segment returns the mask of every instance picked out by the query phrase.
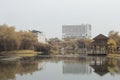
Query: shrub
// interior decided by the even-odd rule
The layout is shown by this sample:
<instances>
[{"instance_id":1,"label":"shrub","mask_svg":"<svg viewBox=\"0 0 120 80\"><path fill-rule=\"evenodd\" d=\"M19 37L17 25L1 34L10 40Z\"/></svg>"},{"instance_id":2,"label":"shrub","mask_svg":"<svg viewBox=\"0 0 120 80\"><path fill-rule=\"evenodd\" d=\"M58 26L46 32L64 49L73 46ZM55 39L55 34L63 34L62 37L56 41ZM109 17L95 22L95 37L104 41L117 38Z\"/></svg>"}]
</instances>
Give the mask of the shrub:
<instances>
[{"instance_id":1,"label":"shrub","mask_svg":"<svg viewBox=\"0 0 120 80\"><path fill-rule=\"evenodd\" d=\"M42 52L44 53L42 54L49 54L51 49L51 46L48 44L39 43L35 48L35 51Z\"/></svg>"}]
</instances>

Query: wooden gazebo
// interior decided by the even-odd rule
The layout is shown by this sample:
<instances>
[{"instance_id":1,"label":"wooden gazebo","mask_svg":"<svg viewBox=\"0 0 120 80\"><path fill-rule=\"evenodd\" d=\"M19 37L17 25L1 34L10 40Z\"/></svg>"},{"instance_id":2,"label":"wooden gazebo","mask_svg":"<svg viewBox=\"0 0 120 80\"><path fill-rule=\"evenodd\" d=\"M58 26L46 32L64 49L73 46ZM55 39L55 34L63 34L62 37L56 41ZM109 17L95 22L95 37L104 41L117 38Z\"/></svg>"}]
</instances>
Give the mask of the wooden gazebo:
<instances>
[{"instance_id":1,"label":"wooden gazebo","mask_svg":"<svg viewBox=\"0 0 120 80\"><path fill-rule=\"evenodd\" d=\"M102 34L100 34L94 38L93 37L92 47L91 45L92 49L92 53L95 54L107 54L107 43L109 38Z\"/></svg>"}]
</instances>

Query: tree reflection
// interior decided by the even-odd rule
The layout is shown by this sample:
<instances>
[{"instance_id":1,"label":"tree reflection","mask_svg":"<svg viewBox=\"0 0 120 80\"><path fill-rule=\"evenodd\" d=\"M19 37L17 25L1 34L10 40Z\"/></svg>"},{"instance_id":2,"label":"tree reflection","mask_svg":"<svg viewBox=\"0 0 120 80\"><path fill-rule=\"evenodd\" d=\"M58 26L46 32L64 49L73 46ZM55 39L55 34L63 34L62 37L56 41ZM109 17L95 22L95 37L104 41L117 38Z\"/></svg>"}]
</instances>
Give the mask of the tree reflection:
<instances>
[{"instance_id":1,"label":"tree reflection","mask_svg":"<svg viewBox=\"0 0 120 80\"><path fill-rule=\"evenodd\" d=\"M15 74L17 70L17 64L8 64L0 63L0 79L4 80L13 79L15 78Z\"/></svg>"},{"instance_id":2,"label":"tree reflection","mask_svg":"<svg viewBox=\"0 0 120 80\"><path fill-rule=\"evenodd\" d=\"M18 74L22 75L27 74L32 74L34 72L39 70L38 63L36 62L26 62L28 63L24 62L19 62L17 63L0 63L0 79L4 80L15 79L15 75ZM41 69L40 68L40 70L41 70Z\"/></svg>"},{"instance_id":3,"label":"tree reflection","mask_svg":"<svg viewBox=\"0 0 120 80\"><path fill-rule=\"evenodd\" d=\"M120 74L120 60L116 59L109 58L108 64L108 68L109 72L113 75L118 74Z\"/></svg>"}]
</instances>

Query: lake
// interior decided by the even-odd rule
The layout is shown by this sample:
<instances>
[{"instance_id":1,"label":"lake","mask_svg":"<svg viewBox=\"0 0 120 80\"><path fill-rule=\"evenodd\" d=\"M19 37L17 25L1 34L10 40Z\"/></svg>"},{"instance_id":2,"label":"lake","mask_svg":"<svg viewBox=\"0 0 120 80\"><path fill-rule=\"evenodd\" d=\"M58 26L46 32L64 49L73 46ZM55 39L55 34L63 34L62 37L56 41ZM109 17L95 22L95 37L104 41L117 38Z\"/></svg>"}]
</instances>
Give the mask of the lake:
<instances>
[{"instance_id":1,"label":"lake","mask_svg":"<svg viewBox=\"0 0 120 80\"><path fill-rule=\"evenodd\" d=\"M115 59L103 57L82 57L78 58L63 58L65 59L57 58L44 58L31 60L20 61L11 63L9 61L8 63L4 62L0 63L0 80L119 80L120 78L120 59Z\"/></svg>"}]
</instances>

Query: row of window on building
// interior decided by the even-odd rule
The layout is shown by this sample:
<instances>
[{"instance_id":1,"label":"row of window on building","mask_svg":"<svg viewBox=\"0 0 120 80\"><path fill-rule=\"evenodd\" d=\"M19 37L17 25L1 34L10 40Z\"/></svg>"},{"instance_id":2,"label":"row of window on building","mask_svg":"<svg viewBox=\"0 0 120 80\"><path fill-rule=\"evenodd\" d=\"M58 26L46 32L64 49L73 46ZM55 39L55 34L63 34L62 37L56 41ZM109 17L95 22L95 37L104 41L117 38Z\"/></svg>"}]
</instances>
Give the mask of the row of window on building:
<instances>
[{"instance_id":1,"label":"row of window on building","mask_svg":"<svg viewBox=\"0 0 120 80\"><path fill-rule=\"evenodd\" d=\"M63 25L62 28L62 36L63 40L65 38L69 38L67 37L72 38L91 38L91 25L89 24L83 24L79 25Z\"/></svg>"}]
</instances>

